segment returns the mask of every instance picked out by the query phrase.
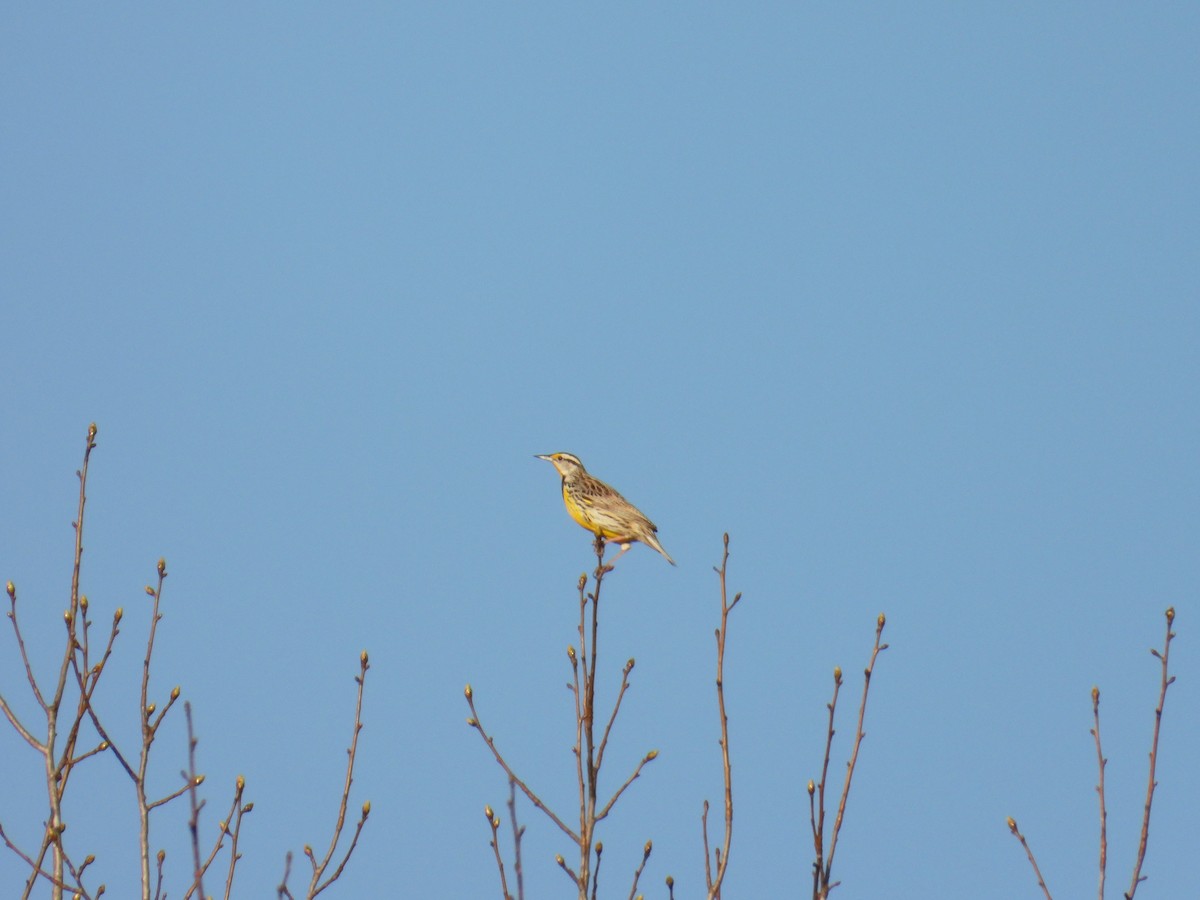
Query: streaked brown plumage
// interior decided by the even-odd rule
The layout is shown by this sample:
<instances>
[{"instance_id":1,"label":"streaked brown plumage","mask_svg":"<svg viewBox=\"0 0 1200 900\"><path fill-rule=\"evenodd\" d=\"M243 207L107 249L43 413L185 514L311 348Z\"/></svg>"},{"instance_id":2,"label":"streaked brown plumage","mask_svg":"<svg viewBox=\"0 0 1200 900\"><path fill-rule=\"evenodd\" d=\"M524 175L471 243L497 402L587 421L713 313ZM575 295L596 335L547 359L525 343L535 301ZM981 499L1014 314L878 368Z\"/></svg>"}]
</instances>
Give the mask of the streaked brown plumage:
<instances>
[{"instance_id":1,"label":"streaked brown plumage","mask_svg":"<svg viewBox=\"0 0 1200 900\"><path fill-rule=\"evenodd\" d=\"M579 458L570 453L560 452L536 457L551 462L562 477L562 494L568 512L578 524L609 542L619 544L622 550L611 560L610 564L630 548L633 542L640 541L656 550L674 566L674 561L656 538L657 526L612 487L588 473Z\"/></svg>"}]
</instances>

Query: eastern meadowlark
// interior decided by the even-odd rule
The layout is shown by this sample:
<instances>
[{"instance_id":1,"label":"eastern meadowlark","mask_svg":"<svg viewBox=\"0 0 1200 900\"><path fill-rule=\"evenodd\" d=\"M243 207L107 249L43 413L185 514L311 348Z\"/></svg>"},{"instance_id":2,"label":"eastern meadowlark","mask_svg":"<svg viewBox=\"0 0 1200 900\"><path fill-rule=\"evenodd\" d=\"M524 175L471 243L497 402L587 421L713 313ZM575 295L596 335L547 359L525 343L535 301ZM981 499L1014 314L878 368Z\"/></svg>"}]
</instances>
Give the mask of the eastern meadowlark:
<instances>
[{"instance_id":1,"label":"eastern meadowlark","mask_svg":"<svg viewBox=\"0 0 1200 900\"><path fill-rule=\"evenodd\" d=\"M535 457L551 462L562 477L562 494L567 511L578 524L610 543L618 543L622 549L609 563L613 562L629 549L634 541L639 541L655 549L671 564L676 564L656 538L657 527L648 518L610 486L588 473L579 458L569 453L560 452Z\"/></svg>"}]
</instances>

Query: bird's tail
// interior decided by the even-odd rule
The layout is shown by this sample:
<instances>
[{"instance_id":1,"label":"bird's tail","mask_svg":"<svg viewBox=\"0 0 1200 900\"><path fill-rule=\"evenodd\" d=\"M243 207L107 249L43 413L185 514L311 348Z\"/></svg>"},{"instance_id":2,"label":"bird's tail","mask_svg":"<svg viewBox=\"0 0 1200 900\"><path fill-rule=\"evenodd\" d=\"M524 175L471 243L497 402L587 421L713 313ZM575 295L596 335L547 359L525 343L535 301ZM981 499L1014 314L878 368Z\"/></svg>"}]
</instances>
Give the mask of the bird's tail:
<instances>
[{"instance_id":1,"label":"bird's tail","mask_svg":"<svg viewBox=\"0 0 1200 900\"><path fill-rule=\"evenodd\" d=\"M647 534L642 538L643 542L654 549L662 555L672 566L676 566L676 563L663 547L655 535L651 532L647 532Z\"/></svg>"}]
</instances>

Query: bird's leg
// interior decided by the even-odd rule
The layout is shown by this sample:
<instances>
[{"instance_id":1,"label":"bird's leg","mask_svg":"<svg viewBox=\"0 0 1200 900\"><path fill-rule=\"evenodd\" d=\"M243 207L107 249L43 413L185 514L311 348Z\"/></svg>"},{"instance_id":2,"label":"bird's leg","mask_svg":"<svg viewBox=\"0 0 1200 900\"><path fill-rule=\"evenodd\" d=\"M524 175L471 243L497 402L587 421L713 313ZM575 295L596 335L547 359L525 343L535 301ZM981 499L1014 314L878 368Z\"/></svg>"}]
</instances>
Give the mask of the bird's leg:
<instances>
[{"instance_id":1,"label":"bird's leg","mask_svg":"<svg viewBox=\"0 0 1200 900\"><path fill-rule=\"evenodd\" d=\"M611 570L611 566L605 564L603 558L606 548L606 540L602 534L597 531L594 541L594 548L597 558L598 564L596 572L597 577Z\"/></svg>"},{"instance_id":2,"label":"bird's leg","mask_svg":"<svg viewBox=\"0 0 1200 900\"><path fill-rule=\"evenodd\" d=\"M617 539L609 539L608 543L615 543L619 542L621 544L621 548L620 552L610 559L606 565L608 568L612 568L614 563L626 552L631 548L632 543L628 542L622 542Z\"/></svg>"}]
</instances>

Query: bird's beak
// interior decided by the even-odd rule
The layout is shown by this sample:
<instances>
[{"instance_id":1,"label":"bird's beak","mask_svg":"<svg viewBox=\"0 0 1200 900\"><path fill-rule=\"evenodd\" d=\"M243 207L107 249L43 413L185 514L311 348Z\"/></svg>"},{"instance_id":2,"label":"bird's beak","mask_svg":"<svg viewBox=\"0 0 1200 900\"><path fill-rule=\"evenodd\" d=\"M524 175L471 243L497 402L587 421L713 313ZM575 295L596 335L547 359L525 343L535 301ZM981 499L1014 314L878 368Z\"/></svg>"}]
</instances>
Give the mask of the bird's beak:
<instances>
[{"instance_id":1,"label":"bird's beak","mask_svg":"<svg viewBox=\"0 0 1200 900\"><path fill-rule=\"evenodd\" d=\"M535 458L544 460L549 461L553 461L549 455L535 455L534 459Z\"/></svg>"}]
</instances>

